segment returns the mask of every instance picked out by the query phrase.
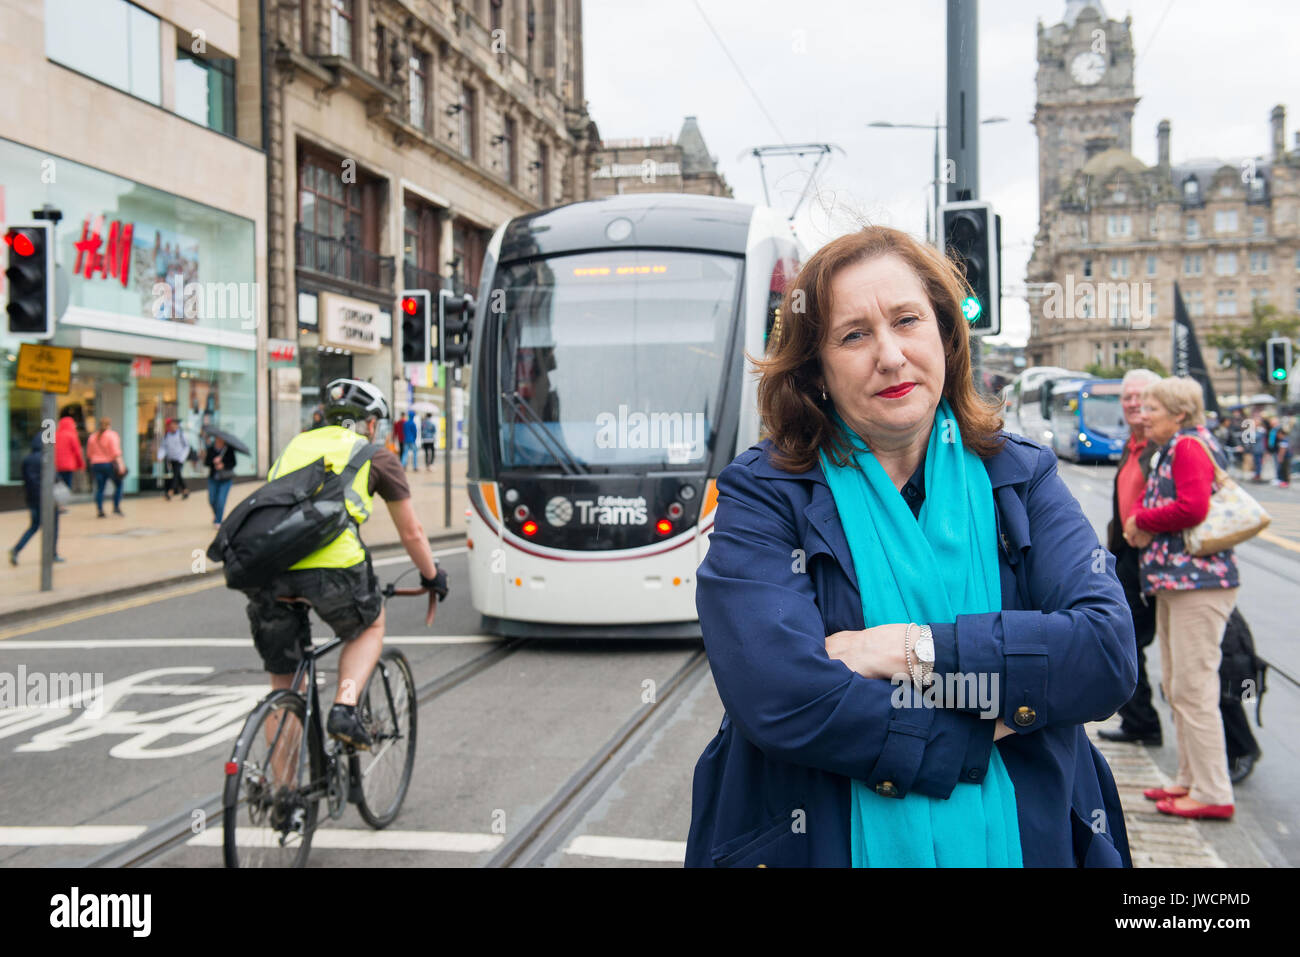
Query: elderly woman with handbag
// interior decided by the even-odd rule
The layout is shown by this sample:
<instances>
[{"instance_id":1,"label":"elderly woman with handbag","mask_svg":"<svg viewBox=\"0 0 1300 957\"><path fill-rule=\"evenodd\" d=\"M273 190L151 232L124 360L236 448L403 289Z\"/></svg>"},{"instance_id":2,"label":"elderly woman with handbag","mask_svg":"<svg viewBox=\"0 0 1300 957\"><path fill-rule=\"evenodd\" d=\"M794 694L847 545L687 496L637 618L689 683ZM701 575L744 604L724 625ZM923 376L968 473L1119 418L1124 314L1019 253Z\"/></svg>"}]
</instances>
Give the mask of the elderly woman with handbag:
<instances>
[{"instance_id":1,"label":"elderly woman with handbag","mask_svg":"<svg viewBox=\"0 0 1300 957\"><path fill-rule=\"evenodd\" d=\"M1135 632L1113 562L1058 474L1051 450L1001 431L996 409L973 388L962 275L944 255L897 230L873 227L834 240L812 256L786 291L757 392L769 437L740 455L718 476L716 517L706 558L697 572L697 603L706 650L726 715L696 765L686 861L690 866L1131 866L1124 822L1111 772L1084 732L1083 722L1107 717L1130 697L1136 681Z\"/></svg>"},{"instance_id":2,"label":"elderly woman with handbag","mask_svg":"<svg viewBox=\"0 0 1300 957\"><path fill-rule=\"evenodd\" d=\"M1221 645L1226 625L1238 598L1239 576L1232 547L1210 552L1190 545L1187 534L1208 519L1215 482L1231 483L1224 471L1228 459L1205 425L1202 385L1189 378L1171 378L1152 384L1144 394L1143 416L1147 434L1160 448L1152 465L1141 504L1125 521L1125 539L1142 551L1140 559L1144 593L1156 596L1156 626L1161 658L1162 685L1174 715L1178 752L1178 767L1173 788L1151 788L1143 793L1164 813L1188 818L1231 819L1234 808L1219 701Z\"/></svg>"}]
</instances>

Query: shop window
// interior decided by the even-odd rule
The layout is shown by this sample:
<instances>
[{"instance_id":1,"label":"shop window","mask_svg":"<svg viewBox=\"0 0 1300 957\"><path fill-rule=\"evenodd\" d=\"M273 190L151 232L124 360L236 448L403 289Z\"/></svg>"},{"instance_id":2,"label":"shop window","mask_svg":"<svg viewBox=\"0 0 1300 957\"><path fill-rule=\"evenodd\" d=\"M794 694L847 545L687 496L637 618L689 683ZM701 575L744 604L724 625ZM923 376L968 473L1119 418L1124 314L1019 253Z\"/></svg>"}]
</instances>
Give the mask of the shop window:
<instances>
[{"instance_id":1,"label":"shop window","mask_svg":"<svg viewBox=\"0 0 1300 957\"><path fill-rule=\"evenodd\" d=\"M161 25L157 17L123 0L45 0L45 51L49 59L152 103L161 104Z\"/></svg>"},{"instance_id":2,"label":"shop window","mask_svg":"<svg viewBox=\"0 0 1300 957\"><path fill-rule=\"evenodd\" d=\"M235 135L235 60L223 57L201 57L182 46L178 48L175 69L175 107L178 114L194 122L230 136Z\"/></svg>"}]
</instances>

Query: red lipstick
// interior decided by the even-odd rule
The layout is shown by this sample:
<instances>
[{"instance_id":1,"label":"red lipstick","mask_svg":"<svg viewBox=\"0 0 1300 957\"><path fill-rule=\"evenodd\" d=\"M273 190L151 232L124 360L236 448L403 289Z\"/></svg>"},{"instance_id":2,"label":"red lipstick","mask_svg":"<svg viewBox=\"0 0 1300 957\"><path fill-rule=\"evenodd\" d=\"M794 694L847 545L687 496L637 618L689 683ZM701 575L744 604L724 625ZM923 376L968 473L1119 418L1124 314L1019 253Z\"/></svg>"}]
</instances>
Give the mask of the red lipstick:
<instances>
[{"instance_id":1,"label":"red lipstick","mask_svg":"<svg viewBox=\"0 0 1300 957\"><path fill-rule=\"evenodd\" d=\"M909 394L916 386L916 382L906 382L887 388L875 394L878 397L889 399L894 399L903 397Z\"/></svg>"}]
</instances>

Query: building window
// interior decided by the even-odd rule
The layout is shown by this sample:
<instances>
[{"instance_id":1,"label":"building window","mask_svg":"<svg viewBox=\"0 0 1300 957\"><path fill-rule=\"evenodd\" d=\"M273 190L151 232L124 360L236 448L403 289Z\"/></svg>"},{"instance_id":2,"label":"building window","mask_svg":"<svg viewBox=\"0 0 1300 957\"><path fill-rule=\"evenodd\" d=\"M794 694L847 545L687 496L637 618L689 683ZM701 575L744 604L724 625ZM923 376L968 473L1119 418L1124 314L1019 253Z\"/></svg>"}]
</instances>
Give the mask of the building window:
<instances>
[{"instance_id":1,"label":"building window","mask_svg":"<svg viewBox=\"0 0 1300 957\"><path fill-rule=\"evenodd\" d=\"M355 21L355 0L330 0L330 50L331 54L351 59L353 55L353 32Z\"/></svg>"},{"instance_id":2,"label":"building window","mask_svg":"<svg viewBox=\"0 0 1300 957\"><path fill-rule=\"evenodd\" d=\"M1215 274L1221 276L1232 276L1237 274L1238 268L1237 253L1217 253L1215 257Z\"/></svg>"},{"instance_id":3,"label":"building window","mask_svg":"<svg viewBox=\"0 0 1300 957\"><path fill-rule=\"evenodd\" d=\"M1157 271L1157 257L1149 253L1146 258L1146 276L1155 276Z\"/></svg>"},{"instance_id":4,"label":"building window","mask_svg":"<svg viewBox=\"0 0 1300 957\"><path fill-rule=\"evenodd\" d=\"M1249 267L1251 273L1265 273L1269 271L1269 254L1266 252L1251 252L1249 258Z\"/></svg>"},{"instance_id":5,"label":"building window","mask_svg":"<svg viewBox=\"0 0 1300 957\"><path fill-rule=\"evenodd\" d=\"M1100 342L1094 342L1094 360L1096 364L1100 365L1104 362L1103 344Z\"/></svg>"},{"instance_id":6,"label":"building window","mask_svg":"<svg viewBox=\"0 0 1300 957\"><path fill-rule=\"evenodd\" d=\"M438 257L440 253L441 237L441 221L436 207L408 194L404 203L403 218L403 250L404 280L407 288L428 288L436 294L436 288L440 286Z\"/></svg>"},{"instance_id":7,"label":"building window","mask_svg":"<svg viewBox=\"0 0 1300 957\"><path fill-rule=\"evenodd\" d=\"M1300 248L1295 253L1295 267L1296 271L1300 271Z\"/></svg>"},{"instance_id":8,"label":"building window","mask_svg":"<svg viewBox=\"0 0 1300 957\"><path fill-rule=\"evenodd\" d=\"M215 57L201 57L182 47L177 50L175 69L175 109L179 115L224 134L235 136L235 62L233 58Z\"/></svg>"},{"instance_id":9,"label":"building window","mask_svg":"<svg viewBox=\"0 0 1300 957\"><path fill-rule=\"evenodd\" d=\"M1203 316L1205 311L1204 296L1201 290L1192 291L1187 294L1187 303L1188 311L1191 316Z\"/></svg>"},{"instance_id":10,"label":"building window","mask_svg":"<svg viewBox=\"0 0 1300 957\"><path fill-rule=\"evenodd\" d=\"M516 185L516 131L517 125L515 119L511 117L505 117L503 125L502 159L503 167L503 178L512 185Z\"/></svg>"},{"instance_id":11,"label":"building window","mask_svg":"<svg viewBox=\"0 0 1300 957\"><path fill-rule=\"evenodd\" d=\"M1128 215L1109 215L1107 218L1107 235L1110 237L1127 236L1131 235L1131 217Z\"/></svg>"},{"instance_id":12,"label":"building window","mask_svg":"<svg viewBox=\"0 0 1300 957\"><path fill-rule=\"evenodd\" d=\"M1184 256L1183 271L1184 275L1191 276L1198 276L1203 274L1203 258L1201 254L1187 254Z\"/></svg>"},{"instance_id":13,"label":"building window","mask_svg":"<svg viewBox=\"0 0 1300 957\"><path fill-rule=\"evenodd\" d=\"M409 111L409 123L422 130L428 130L428 91L429 55L412 46L412 52L408 64L410 96Z\"/></svg>"},{"instance_id":14,"label":"building window","mask_svg":"<svg viewBox=\"0 0 1300 957\"><path fill-rule=\"evenodd\" d=\"M122 0L45 0L45 51L49 59L156 105L161 105L161 26L158 18Z\"/></svg>"},{"instance_id":15,"label":"building window","mask_svg":"<svg viewBox=\"0 0 1300 957\"><path fill-rule=\"evenodd\" d=\"M1183 183L1183 198L1185 204L1198 204L1200 200L1199 182L1194 178L1190 178Z\"/></svg>"},{"instance_id":16,"label":"building window","mask_svg":"<svg viewBox=\"0 0 1300 957\"><path fill-rule=\"evenodd\" d=\"M1297 286L1295 290L1295 309L1300 312L1300 286Z\"/></svg>"},{"instance_id":17,"label":"building window","mask_svg":"<svg viewBox=\"0 0 1300 957\"><path fill-rule=\"evenodd\" d=\"M1111 278L1127 278L1130 273L1130 261L1128 257L1112 257L1110 260L1110 274Z\"/></svg>"},{"instance_id":18,"label":"building window","mask_svg":"<svg viewBox=\"0 0 1300 957\"><path fill-rule=\"evenodd\" d=\"M344 184L339 166L330 167L324 159L313 156L304 155L300 165L300 194L299 221L304 229L319 236L334 238L354 237L360 240L362 223L361 192L355 184Z\"/></svg>"},{"instance_id":19,"label":"building window","mask_svg":"<svg viewBox=\"0 0 1300 957\"><path fill-rule=\"evenodd\" d=\"M1093 261L1090 257L1083 260L1083 276L1090 279L1093 275Z\"/></svg>"},{"instance_id":20,"label":"building window","mask_svg":"<svg viewBox=\"0 0 1300 957\"><path fill-rule=\"evenodd\" d=\"M539 142L538 147L537 174L537 191L540 203L544 207L550 204L549 185L549 146L544 142ZM1297 252L1297 268L1300 268L1300 252Z\"/></svg>"},{"instance_id":21,"label":"building window","mask_svg":"<svg viewBox=\"0 0 1300 957\"><path fill-rule=\"evenodd\" d=\"M1147 315L1149 319L1154 319L1157 315L1157 304L1158 296L1154 291L1147 295ZM1124 351L1128 351L1127 343Z\"/></svg>"},{"instance_id":22,"label":"building window","mask_svg":"<svg viewBox=\"0 0 1300 957\"><path fill-rule=\"evenodd\" d=\"M1085 243L1089 242L1089 227L1088 220L1086 217L1080 220L1080 232L1081 242Z\"/></svg>"},{"instance_id":23,"label":"building window","mask_svg":"<svg viewBox=\"0 0 1300 957\"><path fill-rule=\"evenodd\" d=\"M1269 297L1269 289L1261 287L1251 288L1250 296L1252 304L1256 303L1267 304Z\"/></svg>"},{"instance_id":24,"label":"building window","mask_svg":"<svg viewBox=\"0 0 1300 957\"><path fill-rule=\"evenodd\" d=\"M1235 290L1227 289L1222 289L1217 291L1216 298L1216 315L1221 316L1233 316L1237 315L1236 294Z\"/></svg>"},{"instance_id":25,"label":"building window","mask_svg":"<svg viewBox=\"0 0 1300 957\"><path fill-rule=\"evenodd\" d=\"M1220 210L1215 212L1214 216L1215 232L1221 234L1237 232L1238 226L1238 216L1236 210Z\"/></svg>"},{"instance_id":26,"label":"building window","mask_svg":"<svg viewBox=\"0 0 1300 957\"><path fill-rule=\"evenodd\" d=\"M459 127L460 145L463 155L472 160L476 154L476 125L475 121L476 105L475 91L467 85L463 85L460 94Z\"/></svg>"},{"instance_id":27,"label":"building window","mask_svg":"<svg viewBox=\"0 0 1300 957\"><path fill-rule=\"evenodd\" d=\"M1189 217L1185 225L1185 235L1187 239L1196 239L1200 237L1200 229L1198 220Z\"/></svg>"},{"instance_id":28,"label":"building window","mask_svg":"<svg viewBox=\"0 0 1300 957\"><path fill-rule=\"evenodd\" d=\"M1252 235L1257 236L1262 236L1266 235L1266 219L1262 216L1254 216L1252 222Z\"/></svg>"},{"instance_id":29,"label":"building window","mask_svg":"<svg viewBox=\"0 0 1300 957\"><path fill-rule=\"evenodd\" d=\"M1249 182L1248 194L1250 201L1263 201L1266 199L1267 189L1266 180L1262 177L1257 176Z\"/></svg>"}]
</instances>

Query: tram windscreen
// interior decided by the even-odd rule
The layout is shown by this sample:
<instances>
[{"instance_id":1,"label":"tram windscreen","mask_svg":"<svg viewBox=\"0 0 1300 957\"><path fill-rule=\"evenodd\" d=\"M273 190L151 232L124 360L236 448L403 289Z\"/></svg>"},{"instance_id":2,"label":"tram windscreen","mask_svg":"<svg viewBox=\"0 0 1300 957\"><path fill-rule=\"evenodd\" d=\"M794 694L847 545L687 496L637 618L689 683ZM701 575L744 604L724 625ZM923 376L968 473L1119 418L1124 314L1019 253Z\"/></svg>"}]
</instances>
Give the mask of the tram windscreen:
<instances>
[{"instance_id":1,"label":"tram windscreen","mask_svg":"<svg viewBox=\"0 0 1300 957\"><path fill-rule=\"evenodd\" d=\"M493 295L503 299L487 308L498 317L500 369L499 431L502 467L691 469L703 466L718 401L728 339L740 290L742 260L715 254L632 249L560 256L503 266L498 270Z\"/></svg>"}]
</instances>

